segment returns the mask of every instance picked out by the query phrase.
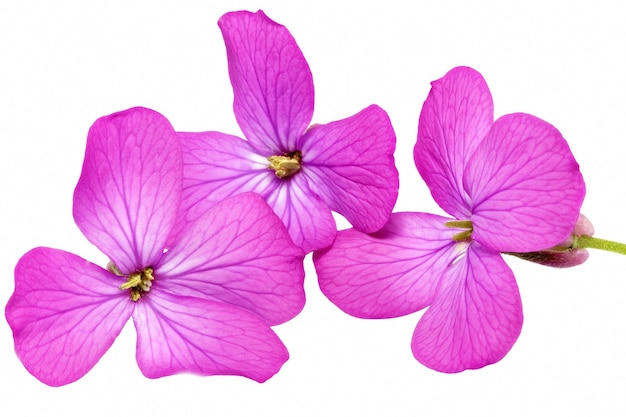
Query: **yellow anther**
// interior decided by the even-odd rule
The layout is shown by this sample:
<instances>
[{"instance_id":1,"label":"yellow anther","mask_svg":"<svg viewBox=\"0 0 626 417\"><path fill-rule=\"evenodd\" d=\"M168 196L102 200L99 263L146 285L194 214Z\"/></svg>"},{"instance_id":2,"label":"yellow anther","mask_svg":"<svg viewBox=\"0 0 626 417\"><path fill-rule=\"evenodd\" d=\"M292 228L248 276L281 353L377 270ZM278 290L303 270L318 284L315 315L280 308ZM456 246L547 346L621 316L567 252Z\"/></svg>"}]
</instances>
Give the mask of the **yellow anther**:
<instances>
[{"instance_id":1,"label":"yellow anther","mask_svg":"<svg viewBox=\"0 0 626 417\"><path fill-rule=\"evenodd\" d=\"M284 178L292 175L296 173L301 170L302 166L302 157L301 152L297 151L295 152L278 156L271 156L267 158L270 163L269 168L275 171L276 176L280 178Z\"/></svg>"},{"instance_id":2,"label":"yellow anther","mask_svg":"<svg viewBox=\"0 0 626 417\"><path fill-rule=\"evenodd\" d=\"M453 236L453 240L459 242L464 241L470 239L473 231L473 223L469 220L454 220L443 223L446 227L456 229L465 229L458 233Z\"/></svg>"},{"instance_id":3,"label":"yellow anther","mask_svg":"<svg viewBox=\"0 0 626 417\"><path fill-rule=\"evenodd\" d=\"M449 228L468 229L472 230L473 228L472 222L469 220L454 220L452 221L448 221L444 223L445 226Z\"/></svg>"},{"instance_id":4,"label":"yellow anther","mask_svg":"<svg viewBox=\"0 0 626 417\"><path fill-rule=\"evenodd\" d=\"M137 301L141 298L141 292L140 290L136 288L132 288L130 292L131 295L130 296L132 301L136 302Z\"/></svg>"},{"instance_id":5,"label":"yellow anther","mask_svg":"<svg viewBox=\"0 0 626 417\"><path fill-rule=\"evenodd\" d=\"M466 230L464 231L459 233L453 236L452 239L457 242L465 241L466 240L470 239L472 232L472 230Z\"/></svg>"},{"instance_id":6,"label":"yellow anther","mask_svg":"<svg viewBox=\"0 0 626 417\"><path fill-rule=\"evenodd\" d=\"M118 287L122 290L133 288L141 284L142 278L141 273L139 272L132 272L127 278L127 282Z\"/></svg>"},{"instance_id":7,"label":"yellow anther","mask_svg":"<svg viewBox=\"0 0 626 417\"><path fill-rule=\"evenodd\" d=\"M138 301L141 297L143 293L149 292L152 286L152 282L155 279L153 274L154 272L153 268L148 267L140 271L135 271L127 276L127 281L118 288L121 290L125 290L130 289L130 298L134 301ZM113 264L113 268L109 266L109 270L113 269L118 270Z\"/></svg>"}]
</instances>

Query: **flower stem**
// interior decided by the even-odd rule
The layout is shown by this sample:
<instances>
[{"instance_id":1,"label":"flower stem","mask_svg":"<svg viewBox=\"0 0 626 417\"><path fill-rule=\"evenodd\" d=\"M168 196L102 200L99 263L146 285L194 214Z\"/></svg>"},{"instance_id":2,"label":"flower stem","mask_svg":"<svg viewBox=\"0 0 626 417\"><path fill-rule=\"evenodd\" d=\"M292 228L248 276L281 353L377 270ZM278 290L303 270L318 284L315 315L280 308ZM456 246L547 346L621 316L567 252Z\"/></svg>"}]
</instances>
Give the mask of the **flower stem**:
<instances>
[{"instance_id":1,"label":"flower stem","mask_svg":"<svg viewBox=\"0 0 626 417\"><path fill-rule=\"evenodd\" d=\"M590 248L602 250L620 254L626 255L626 244L588 236L581 235L579 236L574 236L574 242L571 248L579 249Z\"/></svg>"}]
</instances>

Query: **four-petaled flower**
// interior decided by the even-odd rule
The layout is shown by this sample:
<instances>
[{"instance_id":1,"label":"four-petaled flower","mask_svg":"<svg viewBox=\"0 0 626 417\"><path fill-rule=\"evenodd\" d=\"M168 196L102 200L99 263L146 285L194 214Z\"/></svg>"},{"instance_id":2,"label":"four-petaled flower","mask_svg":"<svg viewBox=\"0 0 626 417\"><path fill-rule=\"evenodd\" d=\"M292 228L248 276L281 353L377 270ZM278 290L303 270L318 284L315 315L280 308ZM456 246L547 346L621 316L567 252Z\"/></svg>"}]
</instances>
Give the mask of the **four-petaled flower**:
<instances>
[{"instance_id":1,"label":"four-petaled flower","mask_svg":"<svg viewBox=\"0 0 626 417\"><path fill-rule=\"evenodd\" d=\"M137 330L137 363L145 376L155 378L185 371L204 375L233 374L263 381L275 374L288 358L288 351L270 327L294 317L304 306L302 251L292 243L284 225L260 197L251 193L242 194L222 202L190 222L177 217L182 192L183 166L179 141L173 128L162 115L147 109L136 108L98 119L89 131L82 173L74 194L74 219L84 235L111 259L108 271L68 252L42 247L34 249L21 258L15 269L15 291L6 308L6 316L14 334L16 352L30 373L47 384L57 386L75 381L91 369L110 346L131 315ZM170 233L176 220L179 232L174 238Z\"/></svg>"},{"instance_id":2,"label":"four-petaled flower","mask_svg":"<svg viewBox=\"0 0 626 417\"><path fill-rule=\"evenodd\" d=\"M499 361L510 349L520 333L523 319L521 301L515 278L499 252L533 252L545 250L566 241L573 231L585 193L584 183L577 164L566 142L556 128L534 116L520 113L505 115L494 122L492 97L482 75L469 68L459 66L434 83L421 112L414 156L416 165L436 201L452 218L423 213L395 213L382 231L368 235L353 229L340 231L332 248L315 253L314 260L322 290L329 299L347 313L362 318L384 318L402 316L430 306L421 318L414 332L411 346L416 359L430 368L444 372L454 372L481 367Z\"/></svg>"},{"instance_id":3,"label":"four-petaled flower","mask_svg":"<svg viewBox=\"0 0 626 417\"><path fill-rule=\"evenodd\" d=\"M322 125L309 126L313 114L314 94L312 75L303 54L287 29L271 20L261 11L255 14L241 11L226 14L219 21L226 45L230 77L234 92L234 113L246 140L219 132L179 133L185 166L185 178L181 212L186 219L193 220L209 206L229 196L248 191L259 193L285 223L294 242L307 252L329 246L336 236L336 227L331 210L341 213L357 230L373 232L381 228L389 218L398 194L398 174L394 164L395 135L387 114L380 108L373 105L346 119Z\"/></svg>"}]
</instances>

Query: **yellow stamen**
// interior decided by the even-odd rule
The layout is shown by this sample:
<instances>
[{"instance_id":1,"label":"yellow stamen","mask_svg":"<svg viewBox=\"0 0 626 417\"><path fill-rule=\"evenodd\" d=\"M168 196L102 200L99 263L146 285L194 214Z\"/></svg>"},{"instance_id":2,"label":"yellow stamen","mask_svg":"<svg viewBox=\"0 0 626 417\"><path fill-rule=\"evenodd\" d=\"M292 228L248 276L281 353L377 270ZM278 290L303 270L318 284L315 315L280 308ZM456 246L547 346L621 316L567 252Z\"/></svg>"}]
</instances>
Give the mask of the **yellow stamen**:
<instances>
[{"instance_id":1,"label":"yellow stamen","mask_svg":"<svg viewBox=\"0 0 626 417\"><path fill-rule=\"evenodd\" d=\"M123 284L119 287L121 289L119 290L124 290L136 287L140 284L141 284L142 280L141 273L139 272L135 272L130 274L127 278L127 282Z\"/></svg>"},{"instance_id":2,"label":"yellow stamen","mask_svg":"<svg viewBox=\"0 0 626 417\"><path fill-rule=\"evenodd\" d=\"M452 237L453 240L459 242L464 241L470 239L472 232L472 230L466 230L457 234Z\"/></svg>"},{"instance_id":3,"label":"yellow stamen","mask_svg":"<svg viewBox=\"0 0 626 417\"><path fill-rule=\"evenodd\" d=\"M469 220L452 220L454 221L449 221L444 223L444 225L449 228L470 229L470 231L473 227L472 222Z\"/></svg>"},{"instance_id":4,"label":"yellow stamen","mask_svg":"<svg viewBox=\"0 0 626 417\"><path fill-rule=\"evenodd\" d=\"M124 276L124 275L115 264L111 261L109 261L106 268L108 271L118 276Z\"/></svg>"},{"instance_id":5,"label":"yellow stamen","mask_svg":"<svg viewBox=\"0 0 626 417\"><path fill-rule=\"evenodd\" d=\"M473 223L469 220L455 220L449 221L444 223L445 226L449 228L460 229L466 229L458 233L453 236L453 240L458 242L465 241L470 239L473 231Z\"/></svg>"},{"instance_id":6,"label":"yellow stamen","mask_svg":"<svg viewBox=\"0 0 626 417\"><path fill-rule=\"evenodd\" d=\"M141 297L141 292L140 290L136 288L132 288L130 292L131 295L130 296L132 301L137 302Z\"/></svg>"},{"instance_id":7,"label":"yellow stamen","mask_svg":"<svg viewBox=\"0 0 626 417\"><path fill-rule=\"evenodd\" d=\"M268 157L268 161L270 162L269 169L273 169L277 177L284 178L292 175L296 173L301 170L302 166L302 155L300 151L296 151L291 153L285 154L278 156L272 156Z\"/></svg>"},{"instance_id":8,"label":"yellow stamen","mask_svg":"<svg viewBox=\"0 0 626 417\"><path fill-rule=\"evenodd\" d=\"M143 293L149 292L152 286L152 281L154 281L153 269L150 266L140 271L135 271L127 276L127 281L118 288L121 290L125 290L130 289L130 296L133 301L138 301ZM115 265L111 267L109 264L109 270L114 269L119 271Z\"/></svg>"}]
</instances>

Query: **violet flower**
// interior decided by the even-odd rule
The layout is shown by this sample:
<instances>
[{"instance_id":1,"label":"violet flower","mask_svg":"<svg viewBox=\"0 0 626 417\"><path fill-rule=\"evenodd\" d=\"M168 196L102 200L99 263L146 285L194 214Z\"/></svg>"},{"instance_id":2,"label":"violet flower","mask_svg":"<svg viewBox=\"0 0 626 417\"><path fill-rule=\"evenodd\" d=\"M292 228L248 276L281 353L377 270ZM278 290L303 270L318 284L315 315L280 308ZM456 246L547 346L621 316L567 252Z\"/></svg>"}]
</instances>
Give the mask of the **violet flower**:
<instances>
[{"instance_id":1,"label":"violet flower","mask_svg":"<svg viewBox=\"0 0 626 417\"><path fill-rule=\"evenodd\" d=\"M83 169L74 194L74 219L86 238L111 259L108 271L71 253L49 248L35 248L21 258L15 269L15 290L6 307L6 317L13 330L16 352L29 372L46 384L57 386L75 381L90 370L111 345L131 315L137 331L137 362L144 376L155 378L183 372L205 375L222 374L241 375L261 382L274 375L288 358L288 351L270 327L294 317L304 305L302 250L293 245L283 224L259 196L249 193L229 199L200 215L196 221L183 223L176 240L166 247L166 241L176 219L182 191L182 157L175 131L163 116L149 109L135 108L98 119L89 131Z\"/></svg>"},{"instance_id":2,"label":"violet flower","mask_svg":"<svg viewBox=\"0 0 626 417\"><path fill-rule=\"evenodd\" d=\"M307 252L331 245L336 235L336 225L330 210L343 214L359 231L374 232L386 223L394 206L398 190L398 174L394 164L395 135L387 114L377 106L373 105L346 119L322 125L309 126L314 109L314 90L311 72L305 59L294 39L285 27L272 21L261 11L254 13L242 11L225 14L219 21L226 45L230 77L234 92L234 112L246 140L219 132L179 133L185 167L185 180L181 211L187 219L194 219L209 205L241 192L252 191L261 195L285 223L294 242Z\"/></svg>"},{"instance_id":3,"label":"violet flower","mask_svg":"<svg viewBox=\"0 0 626 417\"><path fill-rule=\"evenodd\" d=\"M533 252L550 248L566 240L574 228L585 193L584 183L577 164L565 140L553 126L531 115L520 113L505 115L494 122L492 97L484 80L474 69L461 67L453 70L434 83L420 115L418 137L414 152L416 165L436 201L453 218L424 213L395 213L381 231L368 235L353 229L340 231L332 248L313 254L321 288L329 299L347 313L361 318L384 318L401 316L429 307L419 321L412 338L412 351L417 360L430 368L444 372L455 372L481 367L499 361L511 349L521 330L523 318L520 294L513 274L499 252Z\"/></svg>"}]
</instances>

